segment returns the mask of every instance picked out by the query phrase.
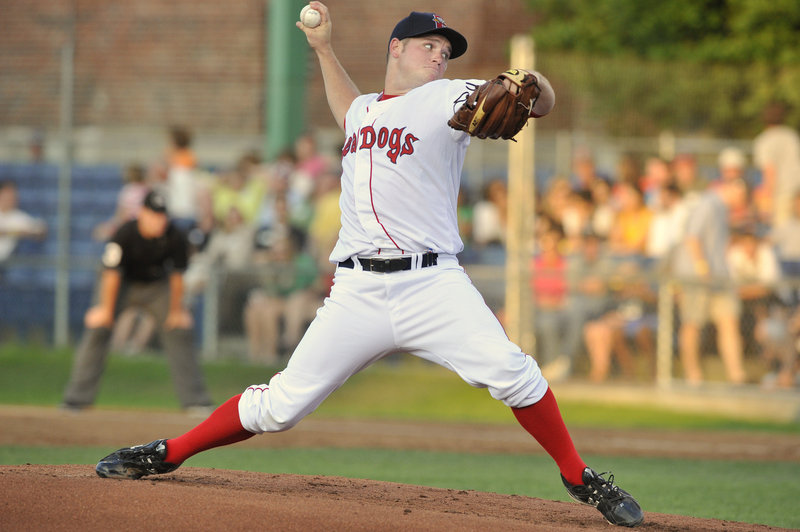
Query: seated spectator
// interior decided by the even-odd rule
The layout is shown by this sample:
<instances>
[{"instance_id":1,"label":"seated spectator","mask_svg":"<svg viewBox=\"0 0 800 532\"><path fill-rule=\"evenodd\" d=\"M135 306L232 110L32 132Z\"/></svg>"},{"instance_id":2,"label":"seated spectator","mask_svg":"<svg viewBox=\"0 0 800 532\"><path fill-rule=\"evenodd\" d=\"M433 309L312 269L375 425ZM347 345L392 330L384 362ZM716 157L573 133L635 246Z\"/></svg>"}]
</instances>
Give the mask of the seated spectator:
<instances>
[{"instance_id":1,"label":"seated spectator","mask_svg":"<svg viewBox=\"0 0 800 532\"><path fill-rule=\"evenodd\" d=\"M258 168L260 161L257 155L249 153L242 156L237 163L235 168L222 174L211 190L212 207L215 223L222 223L228 215L232 207L237 210L246 224L256 225L259 213L266 190L266 184L264 179L253 177L254 171Z\"/></svg>"},{"instance_id":2,"label":"seated spectator","mask_svg":"<svg viewBox=\"0 0 800 532\"><path fill-rule=\"evenodd\" d=\"M126 167L123 172L123 185L117 197L116 209L112 218L99 224L94 228L92 237L96 240L105 241L110 238L120 225L137 217L144 199L150 188L146 178L146 173L144 167L138 164L133 164Z\"/></svg>"},{"instance_id":3,"label":"seated spectator","mask_svg":"<svg viewBox=\"0 0 800 532\"><path fill-rule=\"evenodd\" d=\"M259 286L251 291L244 309L244 322L248 341L249 355L251 362L272 365L279 363L283 355L289 355L299 342L306 327L321 304L323 298L317 283L319 279L316 262L305 246L306 235L296 228L291 228L274 240L269 249L259 255Z\"/></svg>"},{"instance_id":4,"label":"seated spectator","mask_svg":"<svg viewBox=\"0 0 800 532\"><path fill-rule=\"evenodd\" d=\"M573 160L572 171L573 169L572 190L580 192L590 192L596 181L601 180L605 181L607 178L599 173L596 166L594 158L588 150L578 150Z\"/></svg>"},{"instance_id":5,"label":"seated spectator","mask_svg":"<svg viewBox=\"0 0 800 532\"><path fill-rule=\"evenodd\" d=\"M10 180L1 180L0 185L0 266L13 254L19 240L23 238L42 239L47 235L47 226L44 220L36 218L20 210L18 204L18 191L17 184Z\"/></svg>"},{"instance_id":6,"label":"seated spectator","mask_svg":"<svg viewBox=\"0 0 800 532\"><path fill-rule=\"evenodd\" d=\"M336 243L341 225L341 211L339 205L340 189L340 173L329 170L325 170L317 179L314 197L314 212L309 228L309 250L315 258L321 274L328 289L332 286L336 265L330 262L329 257L332 250Z\"/></svg>"},{"instance_id":7,"label":"seated spectator","mask_svg":"<svg viewBox=\"0 0 800 532\"><path fill-rule=\"evenodd\" d=\"M591 230L594 207L592 196L590 191L572 191L569 195L567 204L563 212L562 225L564 229L566 252L570 253L579 246L584 233Z\"/></svg>"},{"instance_id":8,"label":"seated spectator","mask_svg":"<svg viewBox=\"0 0 800 532\"><path fill-rule=\"evenodd\" d=\"M722 150L718 157L718 172L719 178L710 185L716 187L723 183L734 181L739 181L747 183L746 179L747 175L747 159L744 153L740 149L733 147L727 147ZM758 217L756 207L751 194L749 193L750 188L748 183L748 193L747 200L740 205L729 209L729 225L735 229L741 229L746 227L755 225L758 221Z\"/></svg>"},{"instance_id":9,"label":"seated spectator","mask_svg":"<svg viewBox=\"0 0 800 532\"><path fill-rule=\"evenodd\" d=\"M595 181L591 190L593 209L591 217L591 232L595 234L605 241L610 235L616 215L616 209L612 200L612 188L610 183L605 180L601 179Z\"/></svg>"},{"instance_id":10,"label":"seated spectator","mask_svg":"<svg viewBox=\"0 0 800 532\"><path fill-rule=\"evenodd\" d=\"M189 267L184 275L184 280L187 296L195 296L204 290L215 268L219 268L221 275L219 289L219 326L221 331L240 332L242 324L239 319L238 310L243 305L254 282L250 274L250 268L255 247L255 226L246 222L236 206L231 206L223 222L211 232L208 242L202 251L193 255Z\"/></svg>"},{"instance_id":11,"label":"seated spectator","mask_svg":"<svg viewBox=\"0 0 800 532\"><path fill-rule=\"evenodd\" d=\"M632 183L619 183L619 207L609 239L610 251L620 257L632 257L644 255L647 238L653 214L650 208L645 205L643 193Z\"/></svg>"},{"instance_id":12,"label":"seated spectator","mask_svg":"<svg viewBox=\"0 0 800 532\"><path fill-rule=\"evenodd\" d=\"M531 286L535 309L534 315L537 340L537 359L547 380L558 381L567 377L570 373L573 359L578 347L579 337L578 331L569 329L575 323L571 318L568 306L567 257L559 250L563 242L563 231L556 225L541 234L538 240L538 251L531 263Z\"/></svg>"},{"instance_id":13,"label":"seated spectator","mask_svg":"<svg viewBox=\"0 0 800 532\"><path fill-rule=\"evenodd\" d=\"M701 193L708 187L708 180L699 173L696 157L693 154L683 153L676 155L671 164L671 169L674 181L680 190L682 195L688 197Z\"/></svg>"},{"instance_id":14,"label":"seated spectator","mask_svg":"<svg viewBox=\"0 0 800 532\"><path fill-rule=\"evenodd\" d=\"M311 133L307 133L298 137L294 143L294 152L296 159L294 171L307 177L313 183L328 168L328 162L324 156L319 153L316 141L314 137Z\"/></svg>"},{"instance_id":15,"label":"seated spectator","mask_svg":"<svg viewBox=\"0 0 800 532\"><path fill-rule=\"evenodd\" d=\"M651 157L646 160L644 174L639 180L638 187L642 192L644 200L644 204L651 208L658 202L658 194L663 186L673 181L671 170L669 164L663 159L659 157Z\"/></svg>"},{"instance_id":16,"label":"seated spectator","mask_svg":"<svg viewBox=\"0 0 800 532\"><path fill-rule=\"evenodd\" d=\"M504 250L506 235L507 197L507 188L505 182L499 179L493 179L484 186L483 198L475 204L473 212L473 239L476 249L480 250L482 259L493 263L504 262Z\"/></svg>"},{"instance_id":17,"label":"seated spectator","mask_svg":"<svg viewBox=\"0 0 800 532\"><path fill-rule=\"evenodd\" d=\"M647 355L654 371L653 357L654 353L653 333L657 324L655 293L642 277L641 263L631 260L617 264L615 273L610 282L613 293L609 310L595 318L588 320L584 327L584 338L590 361L590 381L597 383L604 382L610 375L612 367L612 356L616 359L623 376L628 380L635 378L637 363L628 343L629 339L633 339L638 349L638 353Z\"/></svg>"},{"instance_id":18,"label":"seated spectator","mask_svg":"<svg viewBox=\"0 0 800 532\"><path fill-rule=\"evenodd\" d=\"M647 257L652 260L656 268L665 271L669 271L669 263L684 234L688 210L682 196L682 190L675 184L670 183L662 187L658 203L653 210L653 216L647 237L646 250Z\"/></svg>"},{"instance_id":19,"label":"seated spectator","mask_svg":"<svg viewBox=\"0 0 800 532\"><path fill-rule=\"evenodd\" d=\"M781 274L777 257L773 247L752 230L740 232L735 238L726 255L732 279L736 285L743 307L740 327L743 338L755 342L759 352L769 366L786 359L787 352L794 349L787 327L788 317L785 307L778 298L776 290Z\"/></svg>"}]
</instances>

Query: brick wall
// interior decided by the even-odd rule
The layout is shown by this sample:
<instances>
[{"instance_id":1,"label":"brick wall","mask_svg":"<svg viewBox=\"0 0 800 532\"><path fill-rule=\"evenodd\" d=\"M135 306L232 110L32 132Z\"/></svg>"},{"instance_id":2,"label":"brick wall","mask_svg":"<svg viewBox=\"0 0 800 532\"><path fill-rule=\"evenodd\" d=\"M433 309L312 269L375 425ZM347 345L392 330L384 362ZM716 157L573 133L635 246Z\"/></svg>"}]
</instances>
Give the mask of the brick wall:
<instances>
[{"instance_id":1,"label":"brick wall","mask_svg":"<svg viewBox=\"0 0 800 532\"><path fill-rule=\"evenodd\" d=\"M128 2L103 0L3 0L0 4L0 128L12 126L58 129L59 49L68 40L70 19L75 15L75 126L107 129L144 126L159 127L172 123L184 123L199 132L257 135L263 130L262 100L265 65L265 15L269 0L238 0L230 2L203 0L137 0ZM382 89L387 39L394 24L414 8L435 11L469 40L469 53L451 63L447 77L490 77L508 67L507 40L513 33L526 31L533 23L521 0L434 0L426 2L397 1L385 4L369 0L329 0L334 22L334 45L340 60L363 92ZM320 73L313 54L309 52L309 114L315 127L335 127L325 100Z\"/></svg>"}]
</instances>

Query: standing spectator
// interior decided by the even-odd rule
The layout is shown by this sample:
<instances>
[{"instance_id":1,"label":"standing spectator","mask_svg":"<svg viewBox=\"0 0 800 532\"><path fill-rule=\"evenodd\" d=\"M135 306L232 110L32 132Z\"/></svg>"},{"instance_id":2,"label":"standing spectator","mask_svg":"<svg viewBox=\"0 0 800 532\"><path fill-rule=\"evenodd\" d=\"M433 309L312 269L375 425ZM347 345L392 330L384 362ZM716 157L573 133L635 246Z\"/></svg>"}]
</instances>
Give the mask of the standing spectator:
<instances>
[{"instance_id":1,"label":"standing spectator","mask_svg":"<svg viewBox=\"0 0 800 532\"><path fill-rule=\"evenodd\" d=\"M784 124L787 109L783 103L774 102L767 106L764 112L765 129L755 138L753 146L755 164L761 172L762 181L757 194L759 201L759 211L766 222L773 227L779 227L790 219L792 199L796 191L800 190L800 136L796 130Z\"/></svg>"},{"instance_id":2,"label":"standing spectator","mask_svg":"<svg viewBox=\"0 0 800 532\"><path fill-rule=\"evenodd\" d=\"M112 218L99 224L93 231L93 238L100 241L108 240L120 225L137 217L145 196L149 191L149 185L146 179L146 172L143 166L136 164L130 164L123 170L123 185L118 194L116 208Z\"/></svg>"},{"instance_id":3,"label":"standing spectator","mask_svg":"<svg viewBox=\"0 0 800 532\"><path fill-rule=\"evenodd\" d=\"M190 130L182 126L172 126L169 130L169 140L166 157L166 181L164 185L164 189L173 224L187 233L198 226L198 221L201 217L198 207L206 204L201 197L205 193L196 174L197 164L196 159L192 146L192 136Z\"/></svg>"},{"instance_id":4,"label":"standing spectator","mask_svg":"<svg viewBox=\"0 0 800 532\"><path fill-rule=\"evenodd\" d=\"M8 259L14 251L20 238L32 238L39 239L44 238L47 232L47 224L42 220L34 217L19 209L18 191L17 184L10 180L1 180L0 185L0 265Z\"/></svg>"},{"instance_id":5,"label":"standing spectator","mask_svg":"<svg viewBox=\"0 0 800 532\"><path fill-rule=\"evenodd\" d=\"M682 288L680 303L681 324L679 333L680 355L686 380L693 385L701 383L704 377L700 362L700 333L703 326L710 318L716 326L718 347L729 381L733 383L743 383L746 377L743 365L742 340L739 330L739 320L741 303L735 291L730 286L730 275L725 255L730 242L730 229L728 223L728 209L740 207L746 200L747 185L741 180L726 182L705 192L689 210L686 235L675 257L674 270L676 276L688 281Z\"/></svg>"},{"instance_id":6,"label":"standing spectator","mask_svg":"<svg viewBox=\"0 0 800 532\"><path fill-rule=\"evenodd\" d=\"M800 193L800 189L794 193L792 208L792 215L786 223L778 227L772 228L770 239L773 244L776 248L781 267L782 273L786 276L796 281L800 282L800 236ZM795 304L800 303L800 300L794 299L791 302Z\"/></svg>"},{"instance_id":7,"label":"standing spectator","mask_svg":"<svg viewBox=\"0 0 800 532\"><path fill-rule=\"evenodd\" d=\"M122 225L107 244L102 257L103 270L99 281L97 304L89 309L85 316L86 330L75 354L71 376L62 402L65 408L77 410L90 406L95 400L110 345L112 327L116 316L125 308L140 307L153 314L161 326L162 338L178 397L183 408L189 410L210 408L211 403L193 345L192 316L183 306L183 273L188 263L188 242L184 234L170 223L166 210L166 200L160 193L153 191L147 195L137 218Z\"/></svg>"}]
</instances>

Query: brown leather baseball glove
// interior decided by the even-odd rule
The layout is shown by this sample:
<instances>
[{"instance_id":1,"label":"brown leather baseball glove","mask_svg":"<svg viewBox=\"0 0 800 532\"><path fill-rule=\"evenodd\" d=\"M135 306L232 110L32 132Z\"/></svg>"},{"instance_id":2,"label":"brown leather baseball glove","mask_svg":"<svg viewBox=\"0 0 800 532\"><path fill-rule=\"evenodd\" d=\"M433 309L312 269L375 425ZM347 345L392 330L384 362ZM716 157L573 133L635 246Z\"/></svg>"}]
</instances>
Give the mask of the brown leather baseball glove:
<instances>
[{"instance_id":1,"label":"brown leather baseball glove","mask_svg":"<svg viewBox=\"0 0 800 532\"><path fill-rule=\"evenodd\" d=\"M477 138L512 139L524 127L531 116L534 105L541 92L536 76L523 70L511 69L486 82L474 91L448 121L448 125L455 129L464 131ZM505 79L511 83L508 90L504 84Z\"/></svg>"}]
</instances>

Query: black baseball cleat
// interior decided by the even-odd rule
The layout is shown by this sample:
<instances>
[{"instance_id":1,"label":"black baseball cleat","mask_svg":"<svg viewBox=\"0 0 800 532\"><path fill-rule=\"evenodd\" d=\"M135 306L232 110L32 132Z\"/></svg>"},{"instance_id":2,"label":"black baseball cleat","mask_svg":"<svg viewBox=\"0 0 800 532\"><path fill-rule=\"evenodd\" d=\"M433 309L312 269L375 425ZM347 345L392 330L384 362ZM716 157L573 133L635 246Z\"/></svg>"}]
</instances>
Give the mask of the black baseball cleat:
<instances>
[{"instance_id":1,"label":"black baseball cleat","mask_svg":"<svg viewBox=\"0 0 800 532\"><path fill-rule=\"evenodd\" d=\"M99 461L96 467L97 474L103 478L114 478L137 479L147 475L168 473L177 469L181 465L164 462L167 452L165 439L160 439L146 444L120 449L110 454Z\"/></svg>"},{"instance_id":2,"label":"black baseball cleat","mask_svg":"<svg viewBox=\"0 0 800 532\"><path fill-rule=\"evenodd\" d=\"M609 473L608 479L602 478L606 473L599 474L587 466L582 475L583 485L572 485L561 475L562 481L569 495L578 502L596 507L610 524L629 527L634 527L642 523L644 519L643 511L635 499L627 492L614 484L614 475Z\"/></svg>"}]
</instances>

